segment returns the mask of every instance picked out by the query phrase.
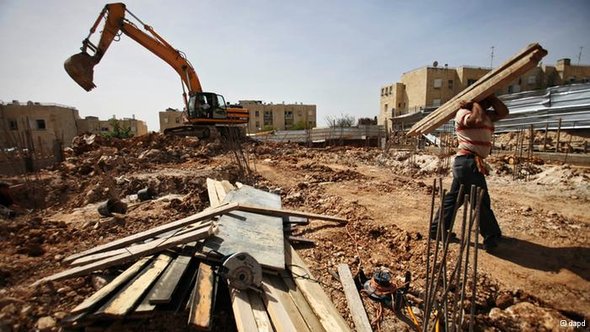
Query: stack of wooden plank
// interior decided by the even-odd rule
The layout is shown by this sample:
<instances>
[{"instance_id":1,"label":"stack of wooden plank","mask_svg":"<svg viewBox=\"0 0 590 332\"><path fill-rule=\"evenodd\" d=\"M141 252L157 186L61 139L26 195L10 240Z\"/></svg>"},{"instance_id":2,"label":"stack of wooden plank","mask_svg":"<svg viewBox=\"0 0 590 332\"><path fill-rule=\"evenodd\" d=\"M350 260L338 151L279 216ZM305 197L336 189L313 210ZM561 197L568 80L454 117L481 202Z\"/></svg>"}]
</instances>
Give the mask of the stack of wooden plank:
<instances>
[{"instance_id":1,"label":"stack of wooden plank","mask_svg":"<svg viewBox=\"0 0 590 332\"><path fill-rule=\"evenodd\" d=\"M408 134L413 135L428 134L443 124L450 120L459 109L461 101L481 101L536 66L539 62L548 52L536 43L528 46L500 66L494 69L441 106L422 120L418 122L409 130Z\"/></svg>"},{"instance_id":2,"label":"stack of wooden plank","mask_svg":"<svg viewBox=\"0 0 590 332\"><path fill-rule=\"evenodd\" d=\"M188 316L188 326L205 331L212 329L218 286L229 290L236 328L241 331L347 331L349 327L289 242L285 240L284 228L294 217L346 222L340 218L281 209L280 196L243 185L236 188L228 182L207 179L211 207L197 214L84 251L66 258L72 268L39 280L36 284L44 282L85 275L111 267L124 267L123 272L91 296L74 308L62 324L75 327L106 326L136 319L141 320L163 313L173 315L180 313ZM223 259L236 252L249 252L263 267L263 280L261 289L236 290L231 288L218 272Z\"/></svg>"}]
</instances>

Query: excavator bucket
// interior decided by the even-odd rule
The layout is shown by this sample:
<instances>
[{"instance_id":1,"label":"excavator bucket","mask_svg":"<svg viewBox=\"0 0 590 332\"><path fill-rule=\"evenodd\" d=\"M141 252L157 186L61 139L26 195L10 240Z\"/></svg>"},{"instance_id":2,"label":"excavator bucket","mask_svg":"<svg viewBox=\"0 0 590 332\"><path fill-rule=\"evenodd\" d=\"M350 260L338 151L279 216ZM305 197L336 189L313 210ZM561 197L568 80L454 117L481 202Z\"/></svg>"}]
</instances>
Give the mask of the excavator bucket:
<instances>
[{"instance_id":1,"label":"excavator bucket","mask_svg":"<svg viewBox=\"0 0 590 332\"><path fill-rule=\"evenodd\" d=\"M97 86L93 82L93 68L97 63L95 59L87 53L82 52L69 57L64 63L64 67L69 76L84 89L88 92Z\"/></svg>"}]
</instances>

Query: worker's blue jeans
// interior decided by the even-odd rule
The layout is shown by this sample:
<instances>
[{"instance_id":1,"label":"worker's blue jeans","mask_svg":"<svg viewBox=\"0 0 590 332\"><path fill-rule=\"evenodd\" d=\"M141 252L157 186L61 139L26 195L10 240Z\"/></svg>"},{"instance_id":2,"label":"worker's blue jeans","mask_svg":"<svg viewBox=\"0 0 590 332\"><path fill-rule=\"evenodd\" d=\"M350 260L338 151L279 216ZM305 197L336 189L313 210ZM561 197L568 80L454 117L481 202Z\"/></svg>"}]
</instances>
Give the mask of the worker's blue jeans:
<instances>
[{"instance_id":1,"label":"worker's blue jeans","mask_svg":"<svg viewBox=\"0 0 590 332\"><path fill-rule=\"evenodd\" d=\"M485 178L483 174L479 172L473 155L456 156L453 166L453 181L450 189L446 195L443 204L443 216L444 230L447 231L452 228L454 211L461 184L464 186L464 194L470 194L471 186L474 185L485 190L481 206L480 227L480 233L484 239L484 243L488 239L501 237L501 231L491 207L491 203ZM431 234L436 234L438 224L440 209L435 216L431 230ZM458 207L463 204L464 196L459 201Z\"/></svg>"}]
</instances>

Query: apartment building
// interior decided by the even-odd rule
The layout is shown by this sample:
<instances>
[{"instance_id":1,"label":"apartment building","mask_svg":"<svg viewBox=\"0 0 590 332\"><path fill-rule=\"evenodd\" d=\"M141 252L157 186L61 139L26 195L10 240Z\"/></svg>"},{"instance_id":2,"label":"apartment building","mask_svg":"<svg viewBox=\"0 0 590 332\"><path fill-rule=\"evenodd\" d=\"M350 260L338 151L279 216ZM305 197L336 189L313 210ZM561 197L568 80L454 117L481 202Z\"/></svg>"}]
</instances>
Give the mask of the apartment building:
<instances>
[{"instance_id":1,"label":"apartment building","mask_svg":"<svg viewBox=\"0 0 590 332\"><path fill-rule=\"evenodd\" d=\"M64 105L34 102L30 101L23 103L16 100L9 103L0 103L0 131L6 134L0 136L0 146L4 148L19 147L40 152L49 152L56 140L65 146L69 146L75 136L86 132L100 134L113 131L114 120L101 120L97 117L91 116L80 118L79 112L76 108ZM144 121L133 118L115 119L122 129L129 128L134 136L147 134L147 127Z\"/></svg>"},{"instance_id":2,"label":"apartment building","mask_svg":"<svg viewBox=\"0 0 590 332\"><path fill-rule=\"evenodd\" d=\"M435 108L443 104L470 85L488 73L491 69L482 67L462 66L454 68L446 65L440 66L436 62L431 66L422 67L402 74L400 81L382 86L380 92L380 109L377 124L385 126L386 130L390 131L392 127L391 118L410 113L414 113L429 108ZM590 82L590 65L572 65L570 59L559 59L554 67L542 65L532 69L495 94L499 95L541 89L551 86L586 82Z\"/></svg>"},{"instance_id":3,"label":"apartment building","mask_svg":"<svg viewBox=\"0 0 590 332\"><path fill-rule=\"evenodd\" d=\"M280 103L282 104L265 103L259 100L241 100L238 104L249 110L249 115L248 132L253 133L270 130L310 129L316 127L317 123L317 109L316 105L298 103L290 104Z\"/></svg>"}]
</instances>

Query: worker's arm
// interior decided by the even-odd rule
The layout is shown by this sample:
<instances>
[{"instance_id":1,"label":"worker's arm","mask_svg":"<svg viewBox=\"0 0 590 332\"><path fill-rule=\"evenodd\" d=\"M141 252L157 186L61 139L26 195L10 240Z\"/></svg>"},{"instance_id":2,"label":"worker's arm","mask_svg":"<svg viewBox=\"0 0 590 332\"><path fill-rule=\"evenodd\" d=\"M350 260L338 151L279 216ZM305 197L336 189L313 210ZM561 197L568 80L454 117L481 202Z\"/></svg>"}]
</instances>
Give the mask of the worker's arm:
<instances>
[{"instance_id":1,"label":"worker's arm","mask_svg":"<svg viewBox=\"0 0 590 332\"><path fill-rule=\"evenodd\" d=\"M485 99L486 104L489 104L494 110L494 112L488 112L488 116L490 117L493 122L495 122L504 118L509 115L509 111L505 104L499 99L496 96L492 95Z\"/></svg>"},{"instance_id":2,"label":"worker's arm","mask_svg":"<svg viewBox=\"0 0 590 332\"><path fill-rule=\"evenodd\" d=\"M471 111L466 117L464 121L464 123L467 127L480 126L483 122L486 115L485 110L480 104L476 102L471 102L473 103L469 103L471 107ZM463 106L466 108L468 105Z\"/></svg>"}]
</instances>

